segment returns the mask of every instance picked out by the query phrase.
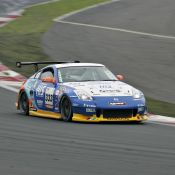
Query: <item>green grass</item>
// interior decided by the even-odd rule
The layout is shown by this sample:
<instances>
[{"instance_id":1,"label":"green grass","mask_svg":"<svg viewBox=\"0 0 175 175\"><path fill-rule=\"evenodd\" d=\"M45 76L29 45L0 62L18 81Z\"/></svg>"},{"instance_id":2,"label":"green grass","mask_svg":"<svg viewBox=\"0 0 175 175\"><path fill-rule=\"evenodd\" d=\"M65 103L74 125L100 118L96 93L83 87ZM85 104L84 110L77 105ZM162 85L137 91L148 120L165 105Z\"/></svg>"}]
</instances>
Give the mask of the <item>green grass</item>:
<instances>
[{"instance_id":1,"label":"green grass","mask_svg":"<svg viewBox=\"0 0 175 175\"><path fill-rule=\"evenodd\" d=\"M165 102L152 99L152 98L147 97L146 99L147 101L148 110L149 112L154 114L167 116L174 117L175 117L175 104Z\"/></svg>"},{"instance_id":2,"label":"green grass","mask_svg":"<svg viewBox=\"0 0 175 175\"><path fill-rule=\"evenodd\" d=\"M32 70L31 67L27 68L18 69L14 66L16 61L30 61L49 60L48 56L43 52L41 45L41 38L43 33L47 31L52 24L53 23L53 19L57 17L76 10L102 2L107 0L63 0L61 1L47 4L33 7L27 9L21 18L19 18L6 26L0 29L0 61L7 65L12 69L19 72L26 76L32 74Z\"/></svg>"},{"instance_id":3,"label":"green grass","mask_svg":"<svg viewBox=\"0 0 175 175\"><path fill-rule=\"evenodd\" d=\"M23 74L23 75L27 76L32 75L33 71L29 66L28 70L27 67L20 69L15 67L15 61L37 61L41 60L43 61L49 59L47 55L43 52L41 45L41 38L44 32L46 32L53 23L53 19L64 14L98 3L106 1L107 0L61 0L63 1L28 8L23 15L23 16L12 22L6 26L0 29L0 61L7 65L12 69ZM175 104L167 103L149 98L147 98L148 110L153 113L167 116L171 116L175 117Z\"/></svg>"}]
</instances>

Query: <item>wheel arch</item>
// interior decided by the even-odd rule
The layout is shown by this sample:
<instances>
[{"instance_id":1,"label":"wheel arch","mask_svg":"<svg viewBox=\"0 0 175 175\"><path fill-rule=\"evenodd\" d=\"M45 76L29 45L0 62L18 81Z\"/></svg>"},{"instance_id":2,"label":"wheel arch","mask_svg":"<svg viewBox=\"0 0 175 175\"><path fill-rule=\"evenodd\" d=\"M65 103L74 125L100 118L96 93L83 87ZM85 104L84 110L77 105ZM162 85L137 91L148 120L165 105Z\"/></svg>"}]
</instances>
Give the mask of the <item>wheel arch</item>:
<instances>
[{"instance_id":1,"label":"wheel arch","mask_svg":"<svg viewBox=\"0 0 175 175\"><path fill-rule=\"evenodd\" d=\"M25 89L21 89L18 94L18 98L17 102L18 104L17 109L20 109L20 99L23 93L25 93L27 96L29 100L29 98L27 92L26 93Z\"/></svg>"},{"instance_id":2,"label":"wheel arch","mask_svg":"<svg viewBox=\"0 0 175 175\"><path fill-rule=\"evenodd\" d=\"M72 121L73 113L72 101L70 97L69 98L68 94L63 94L60 100L59 107L60 112L61 116L61 117L64 121L68 122ZM69 101L70 105L70 113L68 115L63 112L62 113L62 108L64 112L65 111L65 107L63 107L64 102L64 98L66 100L67 99Z\"/></svg>"}]
</instances>

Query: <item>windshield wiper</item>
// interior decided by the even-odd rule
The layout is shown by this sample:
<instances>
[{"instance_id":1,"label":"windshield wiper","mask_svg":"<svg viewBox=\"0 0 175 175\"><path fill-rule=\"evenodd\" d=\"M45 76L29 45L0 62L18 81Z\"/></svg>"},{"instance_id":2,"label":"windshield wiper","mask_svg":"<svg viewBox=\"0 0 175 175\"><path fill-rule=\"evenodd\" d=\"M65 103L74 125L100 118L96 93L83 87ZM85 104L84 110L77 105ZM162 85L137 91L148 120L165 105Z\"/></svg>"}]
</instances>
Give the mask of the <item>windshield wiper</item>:
<instances>
[{"instance_id":1,"label":"windshield wiper","mask_svg":"<svg viewBox=\"0 0 175 175\"><path fill-rule=\"evenodd\" d=\"M98 80L81 80L78 82L82 82L91 81L100 81Z\"/></svg>"},{"instance_id":2,"label":"windshield wiper","mask_svg":"<svg viewBox=\"0 0 175 175\"><path fill-rule=\"evenodd\" d=\"M114 79L109 80L111 79L106 80L108 79L104 80L80 80L76 82L80 82L93 81L118 81Z\"/></svg>"},{"instance_id":3,"label":"windshield wiper","mask_svg":"<svg viewBox=\"0 0 175 175\"><path fill-rule=\"evenodd\" d=\"M107 80L99 80L102 81L118 81L115 79L110 79L112 80L109 79Z\"/></svg>"}]
</instances>

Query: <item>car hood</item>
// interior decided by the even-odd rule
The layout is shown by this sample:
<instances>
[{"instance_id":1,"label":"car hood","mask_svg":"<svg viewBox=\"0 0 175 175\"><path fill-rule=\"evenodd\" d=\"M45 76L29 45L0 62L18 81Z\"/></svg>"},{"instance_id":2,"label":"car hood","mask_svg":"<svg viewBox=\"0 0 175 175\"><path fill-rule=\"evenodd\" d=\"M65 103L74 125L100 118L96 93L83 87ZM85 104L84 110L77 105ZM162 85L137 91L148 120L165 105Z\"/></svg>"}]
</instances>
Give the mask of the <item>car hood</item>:
<instances>
[{"instance_id":1,"label":"car hood","mask_svg":"<svg viewBox=\"0 0 175 175\"><path fill-rule=\"evenodd\" d=\"M133 87L125 83L118 81L98 81L92 82L94 81L90 81L86 82L75 82L63 83L65 86L73 88L75 90L81 90L85 91L92 96L132 96L132 93L134 89Z\"/></svg>"}]
</instances>

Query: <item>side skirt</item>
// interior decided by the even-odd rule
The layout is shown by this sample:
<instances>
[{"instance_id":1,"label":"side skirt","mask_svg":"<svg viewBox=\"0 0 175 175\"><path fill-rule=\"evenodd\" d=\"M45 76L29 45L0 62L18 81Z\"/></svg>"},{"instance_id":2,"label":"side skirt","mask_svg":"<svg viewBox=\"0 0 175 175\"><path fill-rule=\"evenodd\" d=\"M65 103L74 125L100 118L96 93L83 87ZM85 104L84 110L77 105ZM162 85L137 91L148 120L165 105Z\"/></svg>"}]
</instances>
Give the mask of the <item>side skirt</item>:
<instances>
[{"instance_id":1,"label":"side skirt","mask_svg":"<svg viewBox=\"0 0 175 175\"><path fill-rule=\"evenodd\" d=\"M59 113L52 112L50 111L39 110L35 111L29 111L29 115L34 116L48 118L61 119L61 114Z\"/></svg>"}]
</instances>

